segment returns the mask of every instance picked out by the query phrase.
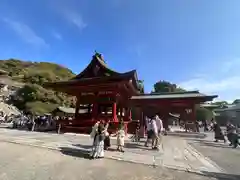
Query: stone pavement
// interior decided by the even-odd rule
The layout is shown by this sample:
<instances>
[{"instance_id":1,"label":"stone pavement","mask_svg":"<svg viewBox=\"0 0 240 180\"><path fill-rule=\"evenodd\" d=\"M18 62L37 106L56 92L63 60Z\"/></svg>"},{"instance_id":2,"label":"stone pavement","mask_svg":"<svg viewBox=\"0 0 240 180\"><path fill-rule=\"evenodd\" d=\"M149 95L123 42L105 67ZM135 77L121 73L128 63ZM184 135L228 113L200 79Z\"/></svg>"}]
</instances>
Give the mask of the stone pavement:
<instances>
[{"instance_id":1,"label":"stone pavement","mask_svg":"<svg viewBox=\"0 0 240 180\"><path fill-rule=\"evenodd\" d=\"M47 149L10 143L2 142L0 140L0 148L2 153L0 153L0 180L124 180L189 180L223 180L222 174L216 173L208 173L203 176L196 173L191 173L169 169L170 168L148 166L140 164L136 164L108 159L107 158L94 160L90 160L76 156L76 154L71 154L65 155L57 151L52 151ZM237 180L237 178L226 178L229 180Z\"/></svg>"},{"instance_id":2,"label":"stone pavement","mask_svg":"<svg viewBox=\"0 0 240 180\"><path fill-rule=\"evenodd\" d=\"M163 145L160 151L154 151L147 148L143 146L143 143L133 143L126 139L125 146L126 144L125 153L121 153L114 151L105 151L105 157L111 159L148 165L155 166L162 166L179 170L189 171L196 172L201 172L205 171L210 172L222 172L223 170L219 168L216 164L202 155L187 143L187 141L181 138L164 136L163 141ZM84 135L64 134L59 135L57 134L34 132L23 131L7 129L0 128L0 141L33 146L51 149L54 150L58 150L65 154L69 152L88 153L91 149L92 140L88 136ZM116 148L116 141L113 137L111 140L113 150Z\"/></svg>"}]
</instances>

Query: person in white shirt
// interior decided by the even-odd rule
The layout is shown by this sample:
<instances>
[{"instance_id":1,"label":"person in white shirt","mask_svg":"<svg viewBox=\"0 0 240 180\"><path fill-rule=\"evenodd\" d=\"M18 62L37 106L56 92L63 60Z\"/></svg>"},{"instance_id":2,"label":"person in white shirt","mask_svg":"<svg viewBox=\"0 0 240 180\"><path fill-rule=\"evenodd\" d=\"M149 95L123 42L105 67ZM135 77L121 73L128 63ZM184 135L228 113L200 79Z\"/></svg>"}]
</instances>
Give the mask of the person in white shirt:
<instances>
[{"instance_id":1,"label":"person in white shirt","mask_svg":"<svg viewBox=\"0 0 240 180\"><path fill-rule=\"evenodd\" d=\"M160 119L158 115L155 116L155 117L158 130L158 133L161 133L163 130L163 123L161 119Z\"/></svg>"},{"instance_id":2,"label":"person in white shirt","mask_svg":"<svg viewBox=\"0 0 240 180\"><path fill-rule=\"evenodd\" d=\"M163 127L163 123L161 119L160 119L158 115L155 116L156 122L156 123L158 130L158 137L155 145L158 149L159 146L162 142L162 133L164 128Z\"/></svg>"},{"instance_id":3,"label":"person in white shirt","mask_svg":"<svg viewBox=\"0 0 240 180\"><path fill-rule=\"evenodd\" d=\"M151 120L152 132L153 132L152 135L152 149L158 149L158 132L159 130L157 125L157 121L155 117Z\"/></svg>"}]
</instances>

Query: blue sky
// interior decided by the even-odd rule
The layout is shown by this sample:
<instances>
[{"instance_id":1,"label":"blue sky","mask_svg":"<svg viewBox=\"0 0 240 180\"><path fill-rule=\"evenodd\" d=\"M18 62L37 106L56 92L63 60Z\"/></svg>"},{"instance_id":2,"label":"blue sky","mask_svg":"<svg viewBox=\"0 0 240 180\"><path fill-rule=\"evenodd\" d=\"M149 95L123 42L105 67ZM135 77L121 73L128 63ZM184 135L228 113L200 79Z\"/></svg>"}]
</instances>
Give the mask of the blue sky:
<instances>
[{"instance_id":1,"label":"blue sky","mask_svg":"<svg viewBox=\"0 0 240 180\"><path fill-rule=\"evenodd\" d=\"M236 0L154 0L148 1L140 0L42 0L0 0L0 59L15 58L34 61L46 61L55 62L71 69L76 73L80 72L90 61L95 49L101 53L111 68L121 72L137 69L139 78L144 80L146 90L151 91L154 83L159 80L167 80L189 90L197 89L205 93L218 94L221 98L229 101L240 97L240 46L240 10L240 1Z\"/></svg>"}]
</instances>

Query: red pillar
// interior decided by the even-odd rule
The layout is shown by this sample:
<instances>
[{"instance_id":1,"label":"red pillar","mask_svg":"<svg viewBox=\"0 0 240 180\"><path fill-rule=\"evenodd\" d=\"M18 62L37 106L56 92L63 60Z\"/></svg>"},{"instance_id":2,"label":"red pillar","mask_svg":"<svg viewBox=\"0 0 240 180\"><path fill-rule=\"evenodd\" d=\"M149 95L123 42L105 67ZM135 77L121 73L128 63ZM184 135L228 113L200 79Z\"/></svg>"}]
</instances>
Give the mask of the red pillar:
<instances>
[{"instance_id":1,"label":"red pillar","mask_svg":"<svg viewBox=\"0 0 240 180\"><path fill-rule=\"evenodd\" d=\"M80 102L80 97L75 97L77 98L75 112L75 120L77 118L79 114Z\"/></svg>"},{"instance_id":2,"label":"red pillar","mask_svg":"<svg viewBox=\"0 0 240 180\"><path fill-rule=\"evenodd\" d=\"M116 122L117 122L117 109L116 102L114 102L112 107L113 121Z\"/></svg>"},{"instance_id":3,"label":"red pillar","mask_svg":"<svg viewBox=\"0 0 240 180\"><path fill-rule=\"evenodd\" d=\"M123 118L123 109L124 108L120 107L120 117Z\"/></svg>"}]
</instances>

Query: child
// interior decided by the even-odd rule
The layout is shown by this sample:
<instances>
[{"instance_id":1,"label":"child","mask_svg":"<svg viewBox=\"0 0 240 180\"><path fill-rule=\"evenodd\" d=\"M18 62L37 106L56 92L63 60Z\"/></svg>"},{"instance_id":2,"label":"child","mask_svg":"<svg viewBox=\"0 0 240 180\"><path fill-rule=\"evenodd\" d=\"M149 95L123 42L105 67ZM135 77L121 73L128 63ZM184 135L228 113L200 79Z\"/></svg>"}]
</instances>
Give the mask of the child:
<instances>
[{"instance_id":1,"label":"child","mask_svg":"<svg viewBox=\"0 0 240 180\"><path fill-rule=\"evenodd\" d=\"M135 142L140 142L140 121L137 122L137 123L135 135Z\"/></svg>"},{"instance_id":2,"label":"child","mask_svg":"<svg viewBox=\"0 0 240 180\"><path fill-rule=\"evenodd\" d=\"M117 135L117 150L121 152L124 152L123 147L124 147L124 143L125 133L123 123L120 123L119 126L119 128L116 135Z\"/></svg>"}]
</instances>

